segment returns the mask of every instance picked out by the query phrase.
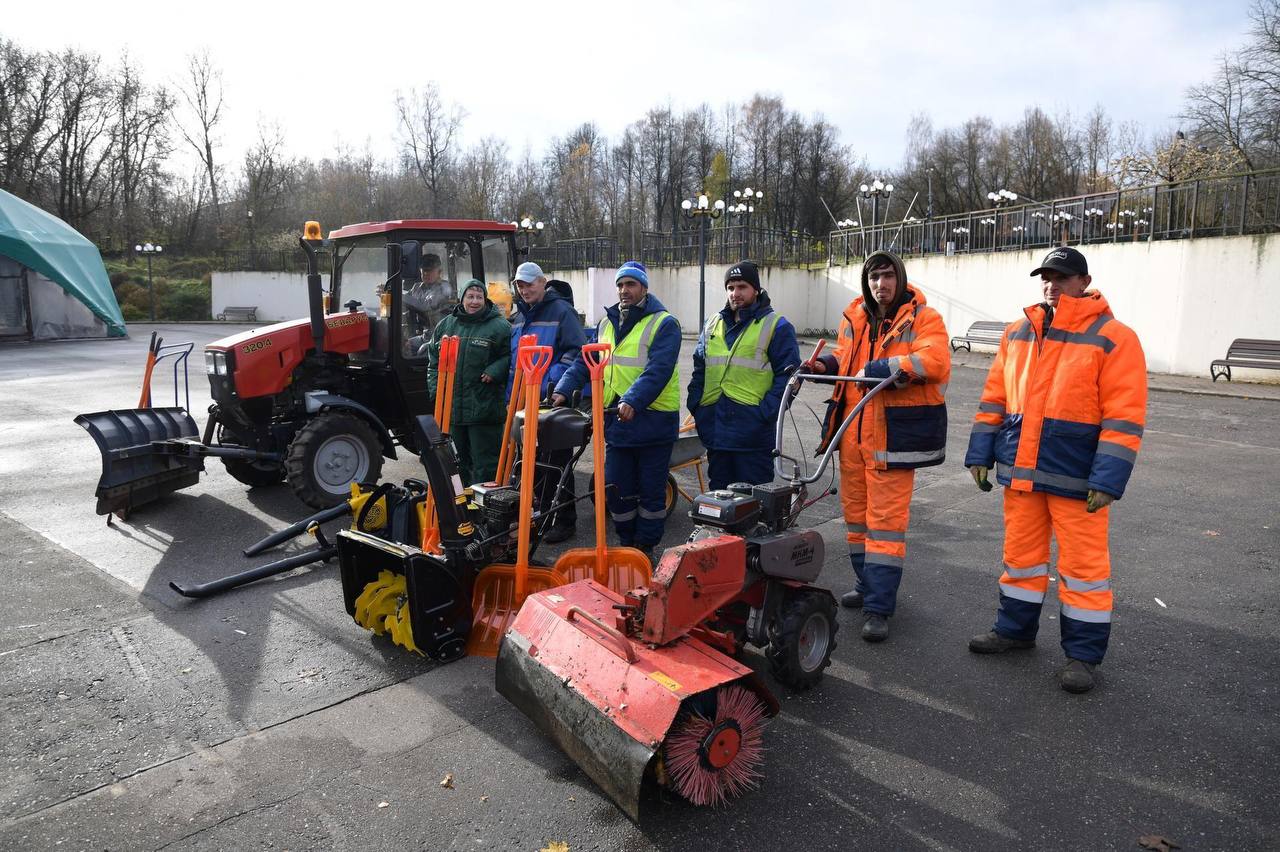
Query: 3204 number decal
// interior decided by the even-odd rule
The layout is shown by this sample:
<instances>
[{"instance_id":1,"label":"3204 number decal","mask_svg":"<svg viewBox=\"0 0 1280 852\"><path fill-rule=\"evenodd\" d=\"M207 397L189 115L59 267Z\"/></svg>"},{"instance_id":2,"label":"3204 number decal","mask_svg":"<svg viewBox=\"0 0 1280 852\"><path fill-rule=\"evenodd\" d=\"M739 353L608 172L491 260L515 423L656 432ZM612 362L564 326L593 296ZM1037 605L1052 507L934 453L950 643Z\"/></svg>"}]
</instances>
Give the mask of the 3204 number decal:
<instances>
[{"instance_id":1,"label":"3204 number decal","mask_svg":"<svg viewBox=\"0 0 1280 852\"><path fill-rule=\"evenodd\" d=\"M241 347L242 354L250 354L256 351L268 348L272 346L272 340L268 338L262 340L256 341L246 344Z\"/></svg>"}]
</instances>

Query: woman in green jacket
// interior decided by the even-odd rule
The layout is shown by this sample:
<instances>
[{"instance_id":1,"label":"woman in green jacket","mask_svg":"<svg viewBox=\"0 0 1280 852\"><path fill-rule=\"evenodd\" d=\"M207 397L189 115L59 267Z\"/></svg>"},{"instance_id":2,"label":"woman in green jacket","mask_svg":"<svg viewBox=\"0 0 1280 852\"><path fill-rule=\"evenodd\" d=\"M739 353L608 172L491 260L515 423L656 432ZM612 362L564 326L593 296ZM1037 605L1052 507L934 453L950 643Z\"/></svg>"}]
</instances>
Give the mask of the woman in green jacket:
<instances>
[{"instance_id":1,"label":"woman in green jacket","mask_svg":"<svg viewBox=\"0 0 1280 852\"><path fill-rule=\"evenodd\" d=\"M437 326L433 332L428 350L428 392L433 401L437 390L441 337L455 334L459 339L450 433L455 447L464 484L490 481L495 474L506 410L505 388L510 364L510 345L511 325L487 297L485 285L480 280L470 279L464 287L460 303Z\"/></svg>"}]
</instances>

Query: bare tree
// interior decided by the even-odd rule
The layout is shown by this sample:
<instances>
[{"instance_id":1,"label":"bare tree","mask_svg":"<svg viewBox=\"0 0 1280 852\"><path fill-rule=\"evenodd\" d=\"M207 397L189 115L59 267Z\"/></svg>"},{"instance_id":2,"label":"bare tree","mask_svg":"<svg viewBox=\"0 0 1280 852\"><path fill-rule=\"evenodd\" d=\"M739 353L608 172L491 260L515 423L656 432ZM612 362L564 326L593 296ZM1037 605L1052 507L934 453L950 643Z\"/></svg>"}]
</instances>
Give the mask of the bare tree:
<instances>
[{"instance_id":1,"label":"bare tree","mask_svg":"<svg viewBox=\"0 0 1280 852\"><path fill-rule=\"evenodd\" d=\"M397 92L395 100L404 153L408 161L412 164L428 194L428 215L435 216L444 212L442 193L455 152L456 137L465 116L464 110L458 105L447 105L441 97L438 85L432 81L420 92L412 88L407 96Z\"/></svg>"},{"instance_id":2,"label":"bare tree","mask_svg":"<svg viewBox=\"0 0 1280 852\"><path fill-rule=\"evenodd\" d=\"M179 131L186 142L195 152L204 166L217 229L222 231L222 213L220 205L218 147L217 131L223 116L222 72L214 67L207 51L189 55L185 79L178 87L189 112L186 122L178 122Z\"/></svg>"}]
</instances>

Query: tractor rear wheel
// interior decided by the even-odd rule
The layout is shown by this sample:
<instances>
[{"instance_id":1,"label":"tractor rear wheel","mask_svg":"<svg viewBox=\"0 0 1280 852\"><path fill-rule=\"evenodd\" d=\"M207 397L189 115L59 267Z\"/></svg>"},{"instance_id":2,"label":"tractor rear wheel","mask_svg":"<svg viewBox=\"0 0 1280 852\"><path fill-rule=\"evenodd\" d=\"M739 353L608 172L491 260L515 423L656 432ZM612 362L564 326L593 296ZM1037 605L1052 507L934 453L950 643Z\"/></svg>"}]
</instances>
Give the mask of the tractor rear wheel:
<instances>
[{"instance_id":1,"label":"tractor rear wheel","mask_svg":"<svg viewBox=\"0 0 1280 852\"><path fill-rule=\"evenodd\" d=\"M238 481L252 488L266 487L276 485L284 480L286 473L284 466L279 463L253 461L248 459L222 458L223 464L228 473Z\"/></svg>"},{"instance_id":2,"label":"tractor rear wheel","mask_svg":"<svg viewBox=\"0 0 1280 852\"><path fill-rule=\"evenodd\" d=\"M309 506L319 509L331 507L349 498L351 483L375 482L379 478L382 464L382 451L377 435L369 424L358 416L343 411L328 411L318 415L299 430L290 444L285 463L288 481L297 496Z\"/></svg>"},{"instance_id":3,"label":"tractor rear wheel","mask_svg":"<svg viewBox=\"0 0 1280 852\"><path fill-rule=\"evenodd\" d=\"M807 588L789 590L776 621L769 631L770 643L765 652L772 673L776 679L795 690L806 690L820 681L836 646L834 639L838 627L834 597L825 590Z\"/></svg>"}]
</instances>

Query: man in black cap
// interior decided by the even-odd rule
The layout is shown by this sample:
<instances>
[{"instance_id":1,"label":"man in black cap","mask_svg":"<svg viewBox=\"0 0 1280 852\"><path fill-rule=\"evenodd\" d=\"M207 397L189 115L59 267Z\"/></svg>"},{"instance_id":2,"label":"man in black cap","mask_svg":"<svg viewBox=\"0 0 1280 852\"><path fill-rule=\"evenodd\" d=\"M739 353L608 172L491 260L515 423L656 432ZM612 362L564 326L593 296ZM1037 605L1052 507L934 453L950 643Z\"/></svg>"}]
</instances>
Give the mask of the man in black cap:
<instances>
[{"instance_id":1,"label":"man in black cap","mask_svg":"<svg viewBox=\"0 0 1280 852\"><path fill-rule=\"evenodd\" d=\"M979 489L991 491L988 474L992 466L1003 490L1005 530L997 616L993 628L969 640L973 653L992 654L1033 648L1050 579L1050 539L1057 539L1061 644L1068 662L1058 675L1061 688L1077 694L1092 689L1109 641L1113 602L1108 545L1109 505L1123 495L1140 447L1145 421L1147 381L1144 353L1135 333L1113 317L1105 297L1089 287L1092 281L1084 255L1071 247L1054 248L1031 274L1040 278L1044 301L1024 309L1025 318L1009 324L987 378L973 426L965 461Z\"/></svg>"},{"instance_id":2,"label":"man in black cap","mask_svg":"<svg viewBox=\"0 0 1280 852\"><path fill-rule=\"evenodd\" d=\"M694 355L694 372L688 388L687 406L694 415L699 435L708 451L710 489L720 489L738 481L758 485L772 481L776 417L789 371L801 362L793 324L773 310L768 293L761 288L757 264L745 259L729 268L725 274L726 306L703 327Z\"/></svg>"}]
</instances>

